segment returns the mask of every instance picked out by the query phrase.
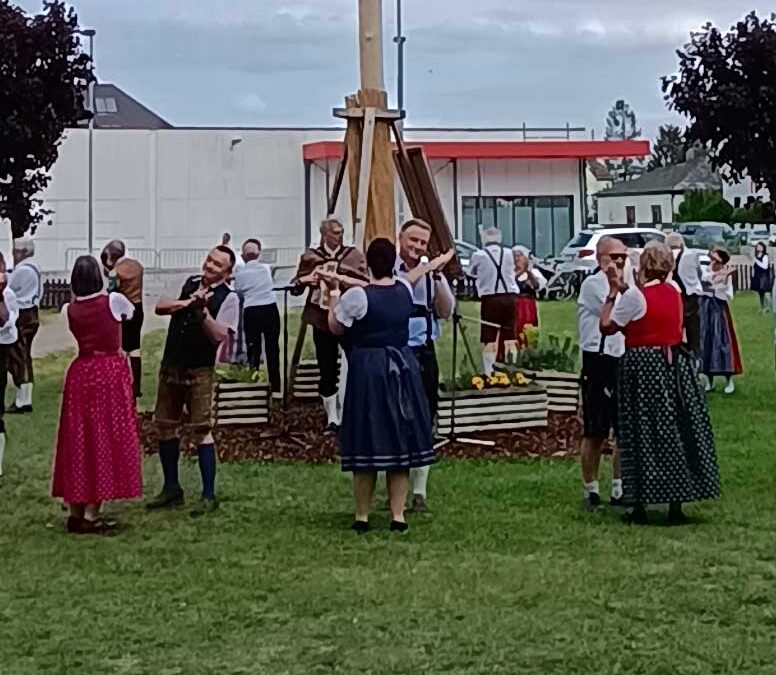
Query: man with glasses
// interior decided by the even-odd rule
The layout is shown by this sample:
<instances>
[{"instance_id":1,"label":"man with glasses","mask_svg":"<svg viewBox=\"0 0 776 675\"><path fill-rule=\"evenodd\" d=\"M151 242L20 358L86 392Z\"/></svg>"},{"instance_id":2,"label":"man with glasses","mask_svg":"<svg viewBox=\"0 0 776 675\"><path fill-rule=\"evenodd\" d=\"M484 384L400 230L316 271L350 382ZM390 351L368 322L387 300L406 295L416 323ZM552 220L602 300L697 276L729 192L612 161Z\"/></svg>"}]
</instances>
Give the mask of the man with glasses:
<instances>
[{"instance_id":1,"label":"man with glasses","mask_svg":"<svg viewBox=\"0 0 776 675\"><path fill-rule=\"evenodd\" d=\"M610 300L606 270L613 266L622 280L629 254L626 245L615 238L606 236L599 240L596 251L598 270L582 282L577 305L579 345L582 356L581 390L582 398L582 411L584 431L581 446L581 471L584 490L584 503L588 510L595 510L601 503L598 479L602 448L613 433L616 438L617 409L616 404L617 372L619 361L625 350L624 335L620 333L606 337L601 334L599 323L601 311L606 302L618 303L620 296ZM622 484L620 471L619 452L615 447L612 463L613 471L610 505L617 506L622 504Z\"/></svg>"}]
</instances>

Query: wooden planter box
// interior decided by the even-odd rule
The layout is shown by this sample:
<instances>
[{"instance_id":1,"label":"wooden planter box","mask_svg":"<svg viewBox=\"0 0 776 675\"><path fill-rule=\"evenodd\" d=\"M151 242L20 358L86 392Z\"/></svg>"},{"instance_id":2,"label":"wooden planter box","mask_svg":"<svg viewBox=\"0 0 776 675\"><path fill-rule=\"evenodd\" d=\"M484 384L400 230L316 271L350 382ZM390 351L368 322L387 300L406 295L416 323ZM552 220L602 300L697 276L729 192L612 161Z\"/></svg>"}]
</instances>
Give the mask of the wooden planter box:
<instances>
[{"instance_id":1,"label":"wooden planter box","mask_svg":"<svg viewBox=\"0 0 776 675\"><path fill-rule=\"evenodd\" d=\"M576 413L579 404L580 384L580 374L554 371L542 371L534 373L526 372L526 377L532 379L534 383L543 387L547 390L548 408L551 412L570 413Z\"/></svg>"},{"instance_id":2,"label":"wooden planter box","mask_svg":"<svg viewBox=\"0 0 776 675\"><path fill-rule=\"evenodd\" d=\"M313 360L301 360L298 365L293 383L292 393L295 398L308 399L316 398L319 396L318 389L318 384L320 379L320 375L317 361Z\"/></svg>"},{"instance_id":3,"label":"wooden planter box","mask_svg":"<svg viewBox=\"0 0 776 675\"><path fill-rule=\"evenodd\" d=\"M523 387L512 387L504 389L496 389L455 391L455 432L478 431L490 431L548 426L548 402L547 391L542 387L531 384ZM452 393L441 390L440 395L438 417L438 433L443 434L450 433L451 427Z\"/></svg>"},{"instance_id":4,"label":"wooden planter box","mask_svg":"<svg viewBox=\"0 0 776 675\"><path fill-rule=\"evenodd\" d=\"M263 424L269 422L270 406L270 387L265 384L254 384L238 382L224 382L217 382L215 390L215 421L217 426Z\"/></svg>"}]
</instances>

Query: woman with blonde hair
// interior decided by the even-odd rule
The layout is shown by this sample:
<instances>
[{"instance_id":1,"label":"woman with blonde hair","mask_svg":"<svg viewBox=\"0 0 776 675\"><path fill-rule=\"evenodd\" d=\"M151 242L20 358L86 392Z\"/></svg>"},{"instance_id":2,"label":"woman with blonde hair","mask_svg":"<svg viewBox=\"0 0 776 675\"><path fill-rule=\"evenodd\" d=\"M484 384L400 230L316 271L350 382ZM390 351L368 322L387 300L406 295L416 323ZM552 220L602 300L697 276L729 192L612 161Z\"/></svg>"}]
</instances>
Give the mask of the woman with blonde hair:
<instances>
[{"instance_id":1,"label":"woman with blonde hair","mask_svg":"<svg viewBox=\"0 0 776 675\"><path fill-rule=\"evenodd\" d=\"M636 286L624 288L612 266L605 270L609 279L610 290L601 313L600 326L602 334L625 333L626 350L620 364L618 386L618 423L623 485L623 504L633 508L627 517L630 522L647 523L646 504L669 504L668 519L673 524L685 522L682 503L717 498L720 492L719 477L713 434L704 393L699 382L692 353L683 342L683 307L680 290L668 278L675 265L672 251L662 243L650 242L641 255ZM614 300L621 291L622 295L615 308Z\"/></svg>"}]
</instances>

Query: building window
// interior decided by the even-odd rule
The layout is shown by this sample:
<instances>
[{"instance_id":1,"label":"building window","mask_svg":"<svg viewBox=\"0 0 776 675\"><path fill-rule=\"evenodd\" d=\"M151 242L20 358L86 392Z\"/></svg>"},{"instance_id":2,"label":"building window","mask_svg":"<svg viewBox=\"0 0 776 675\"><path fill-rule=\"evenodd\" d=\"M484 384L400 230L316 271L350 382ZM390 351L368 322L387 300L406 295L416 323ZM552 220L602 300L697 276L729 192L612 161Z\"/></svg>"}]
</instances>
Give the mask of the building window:
<instances>
[{"instance_id":1,"label":"building window","mask_svg":"<svg viewBox=\"0 0 776 675\"><path fill-rule=\"evenodd\" d=\"M97 97L95 100L95 104L96 112L102 114L113 114L117 113L117 105L115 97Z\"/></svg>"},{"instance_id":2,"label":"building window","mask_svg":"<svg viewBox=\"0 0 776 675\"><path fill-rule=\"evenodd\" d=\"M661 205L651 205L652 221L652 225L661 225L663 221L662 220L662 209Z\"/></svg>"},{"instance_id":3,"label":"building window","mask_svg":"<svg viewBox=\"0 0 776 675\"><path fill-rule=\"evenodd\" d=\"M496 225L502 230L504 246L524 245L530 248L536 257L545 257L558 255L573 235L573 200L572 196L534 197L462 197L462 235L465 242L480 246L479 227L487 228Z\"/></svg>"},{"instance_id":4,"label":"building window","mask_svg":"<svg viewBox=\"0 0 776 675\"><path fill-rule=\"evenodd\" d=\"M626 206L626 223L629 225L636 225L636 211L635 206Z\"/></svg>"}]
</instances>

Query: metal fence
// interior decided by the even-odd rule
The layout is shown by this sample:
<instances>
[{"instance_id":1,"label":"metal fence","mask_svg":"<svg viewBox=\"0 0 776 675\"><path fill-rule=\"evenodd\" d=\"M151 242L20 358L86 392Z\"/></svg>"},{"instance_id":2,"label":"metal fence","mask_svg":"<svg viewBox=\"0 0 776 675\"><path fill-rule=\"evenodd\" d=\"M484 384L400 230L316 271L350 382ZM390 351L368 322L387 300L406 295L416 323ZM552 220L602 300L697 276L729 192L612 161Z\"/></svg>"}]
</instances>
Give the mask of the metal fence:
<instances>
[{"instance_id":1,"label":"metal fence","mask_svg":"<svg viewBox=\"0 0 776 675\"><path fill-rule=\"evenodd\" d=\"M129 254L149 271L162 270L166 271L177 270L191 270L200 268L210 249L200 248L168 248L158 250L149 248L130 248ZM261 261L276 267L290 267L297 264L302 248L266 248L262 250ZM88 254L88 250L80 248L71 248L66 250L65 259L65 269L70 270L79 256Z\"/></svg>"}]
</instances>

